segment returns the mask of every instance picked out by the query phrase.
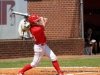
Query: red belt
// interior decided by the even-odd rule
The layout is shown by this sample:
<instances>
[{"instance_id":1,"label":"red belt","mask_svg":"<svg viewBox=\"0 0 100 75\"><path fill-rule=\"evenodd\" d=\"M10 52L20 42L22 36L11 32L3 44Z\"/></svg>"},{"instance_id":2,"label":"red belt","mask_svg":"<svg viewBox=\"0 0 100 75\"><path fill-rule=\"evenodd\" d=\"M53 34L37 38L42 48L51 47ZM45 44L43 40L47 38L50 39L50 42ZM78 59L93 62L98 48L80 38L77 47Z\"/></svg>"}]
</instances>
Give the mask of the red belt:
<instances>
[{"instance_id":1,"label":"red belt","mask_svg":"<svg viewBox=\"0 0 100 75\"><path fill-rule=\"evenodd\" d=\"M41 46L45 45L45 43L43 44L35 44L37 45L41 45Z\"/></svg>"},{"instance_id":2,"label":"red belt","mask_svg":"<svg viewBox=\"0 0 100 75\"><path fill-rule=\"evenodd\" d=\"M41 46L45 45L46 44L41 44Z\"/></svg>"}]
</instances>

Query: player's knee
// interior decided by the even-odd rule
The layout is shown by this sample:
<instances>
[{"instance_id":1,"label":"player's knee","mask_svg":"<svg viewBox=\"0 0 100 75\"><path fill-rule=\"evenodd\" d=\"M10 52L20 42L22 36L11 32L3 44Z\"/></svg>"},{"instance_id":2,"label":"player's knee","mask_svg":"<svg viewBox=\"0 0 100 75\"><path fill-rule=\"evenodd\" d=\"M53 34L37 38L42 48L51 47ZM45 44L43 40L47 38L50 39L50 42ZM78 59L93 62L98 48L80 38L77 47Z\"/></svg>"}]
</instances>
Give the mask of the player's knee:
<instances>
[{"instance_id":1,"label":"player's knee","mask_svg":"<svg viewBox=\"0 0 100 75\"><path fill-rule=\"evenodd\" d=\"M51 56L51 61L56 61L57 59L56 55L55 57L54 55L52 58Z\"/></svg>"},{"instance_id":2,"label":"player's knee","mask_svg":"<svg viewBox=\"0 0 100 75\"><path fill-rule=\"evenodd\" d=\"M37 64L34 60L31 64L32 67L34 68L38 66L38 62Z\"/></svg>"}]
</instances>

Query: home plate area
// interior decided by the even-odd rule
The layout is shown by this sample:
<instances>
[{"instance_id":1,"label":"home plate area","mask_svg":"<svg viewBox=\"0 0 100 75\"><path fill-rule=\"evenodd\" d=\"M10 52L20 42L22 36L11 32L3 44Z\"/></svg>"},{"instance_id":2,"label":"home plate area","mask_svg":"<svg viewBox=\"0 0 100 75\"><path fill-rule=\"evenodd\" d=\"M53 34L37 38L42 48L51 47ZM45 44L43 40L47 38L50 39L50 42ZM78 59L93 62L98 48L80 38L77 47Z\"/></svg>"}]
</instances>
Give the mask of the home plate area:
<instances>
[{"instance_id":1,"label":"home plate area","mask_svg":"<svg viewBox=\"0 0 100 75\"><path fill-rule=\"evenodd\" d=\"M100 75L100 67L61 67L61 68L64 73L64 75ZM24 73L24 75L57 75L57 74L56 70L52 67L36 67L38 68L34 68L29 70ZM0 68L0 75L17 75L18 71L22 68Z\"/></svg>"}]
</instances>

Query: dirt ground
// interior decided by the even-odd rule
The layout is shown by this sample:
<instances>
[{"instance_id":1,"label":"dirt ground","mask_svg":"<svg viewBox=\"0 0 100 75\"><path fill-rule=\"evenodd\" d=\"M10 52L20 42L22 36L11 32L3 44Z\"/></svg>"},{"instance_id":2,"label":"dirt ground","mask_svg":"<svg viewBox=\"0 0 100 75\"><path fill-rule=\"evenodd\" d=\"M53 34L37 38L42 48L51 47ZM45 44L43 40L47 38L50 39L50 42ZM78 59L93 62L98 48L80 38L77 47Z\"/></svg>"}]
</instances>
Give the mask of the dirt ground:
<instances>
[{"instance_id":1,"label":"dirt ground","mask_svg":"<svg viewBox=\"0 0 100 75\"><path fill-rule=\"evenodd\" d=\"M63 67L61 68L64 73L64 75L100 75L100 67ZM53 67L36 67L38 68L34 68L29 70L25 72L25 75L57 75L57 73ZM18 71L22 68L5 68L7 69L3 68L1 69L0 70L0 75L17 75Z\"/></svg>"},{"instance_id":2,"label":"dirt ground","mask_svg":"<svg viewBox=\"0 0 100 75\"><path fill-rule=\"evenodd\" d=\"M100 67L61 67L61 68L64 73L64 75L100 75ZM53 67L36 67L38 68L34 68L29 70L25 72L25 75L56 75L57 73ZM56 57L60 60L61 59L74 59L89 58L96 58L94 57L98 58L96 57L100 58L100 55L68 55L66 56L58 56ZM0 68L0 75L17 75L18 71L22 68ZM28 57L30 58L22 58L8 59L0 59L0 62L5 61L13 61L14 60L15 61L29 59L33 59L33 57ZM48 59L48 58L44 56L43 59Z\"/></svg>"}]
</instances>

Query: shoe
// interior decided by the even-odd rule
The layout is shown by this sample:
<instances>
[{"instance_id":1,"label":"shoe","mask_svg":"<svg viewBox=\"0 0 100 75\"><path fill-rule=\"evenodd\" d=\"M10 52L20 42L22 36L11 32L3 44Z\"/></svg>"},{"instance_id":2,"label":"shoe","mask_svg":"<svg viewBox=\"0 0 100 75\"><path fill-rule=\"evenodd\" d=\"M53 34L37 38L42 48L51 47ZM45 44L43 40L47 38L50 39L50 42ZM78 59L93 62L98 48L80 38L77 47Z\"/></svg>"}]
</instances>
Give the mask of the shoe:
<instances>
[{"instance_id":1,"label":"shoe","mask_svg":"<svg viewBox=\"0 0 100 75\"><path fill-rule=\"evenodd\" d=\"M20 72L16 75L23 75L25 74Z\"/></svg>"},{"instance_id":2,"label":"shoe","mask_svg":"<svg viewBox=\"0 0 100 75\"><path fill-rule=\"evenodd\" d=\"M58 75L65 75L63 73L59 73Z\"/></svg>"},{"instance_id":3,"label":"shoe","mask_svg":"<svg viewBox=\"0 0 100 75\"><path fill-rule=\"evenodd\" d=\"M59 72L58 75L64 75L64 73L63 72Z\"/></svg>"}]
</instances>

